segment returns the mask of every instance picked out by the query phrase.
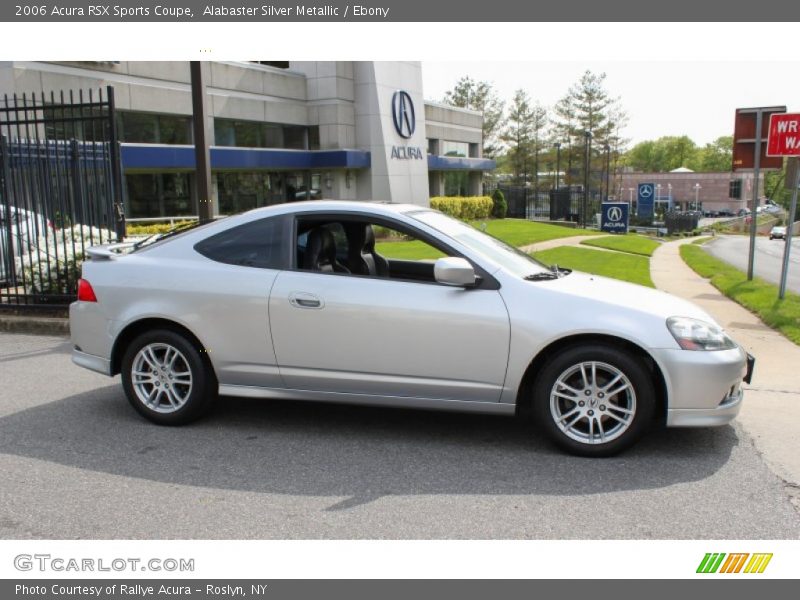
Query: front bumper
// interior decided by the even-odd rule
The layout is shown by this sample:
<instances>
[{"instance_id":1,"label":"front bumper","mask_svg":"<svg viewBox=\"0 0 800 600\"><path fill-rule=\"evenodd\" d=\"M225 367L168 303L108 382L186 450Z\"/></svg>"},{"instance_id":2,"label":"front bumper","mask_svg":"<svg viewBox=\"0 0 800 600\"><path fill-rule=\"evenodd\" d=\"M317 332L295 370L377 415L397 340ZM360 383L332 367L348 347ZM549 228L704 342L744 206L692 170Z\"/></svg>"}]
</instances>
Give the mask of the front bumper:
<instances>
[{"instance_id":1,"label":"front bumper","mask_svg":"<svg viewBox=\"0 0 800 600\"><path fill-rule=\"evenodd\" d=\"M738 414L741 408L743 397L743 391L740 387L735 395L730 397L730 400L721 404L715 408L707 409L693 409L689 408L667 409L666 427L705 427L725 425L732 421Z\"/></svg>"},{"instance_id":2,"label":"front bumper","mask_svg":"<svg viewBox=\"0 0 800 600\"><path fill-rule=\"evenodd\" d=\"M654 351L654 355L661 366L667 384L668 400L666 423L668 427L701 427L723 425L733 420L740 411L743 398L742 382L749 382L752 374L754 359L738 346L732 350L696 352L675 349Z\"/></svg>"}]
</instances>

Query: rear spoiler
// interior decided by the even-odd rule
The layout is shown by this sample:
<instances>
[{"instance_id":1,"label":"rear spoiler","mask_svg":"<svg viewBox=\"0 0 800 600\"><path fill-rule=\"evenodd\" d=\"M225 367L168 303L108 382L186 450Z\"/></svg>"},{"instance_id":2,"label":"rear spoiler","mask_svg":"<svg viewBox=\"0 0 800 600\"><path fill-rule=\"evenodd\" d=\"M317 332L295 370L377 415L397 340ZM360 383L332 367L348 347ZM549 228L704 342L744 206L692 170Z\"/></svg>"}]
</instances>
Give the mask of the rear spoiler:
<instances>
[{"instance_id":1,"label":"rear spoiler","mask_svg":"<svg viewBox=\"0 0 800 600\"><path fill-rule=\"evenodd\" d=\"M90 247L85 250L91 260L109 260L117 257L121 254L120 250L131 248L135 246L135 242L126 242L122 243L118 243L95 246Z\"/></svg>"}]
</instances>

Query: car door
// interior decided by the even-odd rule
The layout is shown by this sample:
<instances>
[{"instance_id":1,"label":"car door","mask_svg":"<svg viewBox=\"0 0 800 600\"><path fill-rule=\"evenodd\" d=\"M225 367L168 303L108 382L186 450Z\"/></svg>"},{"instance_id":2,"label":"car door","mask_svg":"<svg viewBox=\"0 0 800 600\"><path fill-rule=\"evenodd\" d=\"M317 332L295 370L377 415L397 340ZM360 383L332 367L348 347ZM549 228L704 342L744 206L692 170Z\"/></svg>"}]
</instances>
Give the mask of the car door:
<instances>
[{"instance_id":1,"label":"car door","mask_svg":"<svg viewBox=\"0 0 800 600\"><path fill-rule=\"evenodd\" d=\"M494 402L499 400L507 367L510 332L508 313L497 289L469 289L428 282L312 271L290 270L279 273L272 288L269 304L269 315L276 357L284 384L292 389L373 395Z\"/></svg>"}]
</instances>

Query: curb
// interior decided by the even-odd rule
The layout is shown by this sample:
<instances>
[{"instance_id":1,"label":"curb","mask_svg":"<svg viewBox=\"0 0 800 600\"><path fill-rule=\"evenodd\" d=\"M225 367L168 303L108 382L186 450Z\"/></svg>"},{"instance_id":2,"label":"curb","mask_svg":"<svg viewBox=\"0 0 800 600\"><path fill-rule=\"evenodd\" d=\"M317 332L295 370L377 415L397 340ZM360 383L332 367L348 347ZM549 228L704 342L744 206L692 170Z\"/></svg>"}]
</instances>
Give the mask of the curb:
<instances>
[{"instance_id":1,"label":"curb","mask_svg":"<svg viewBox=\"0 0 800 600\"><path fill-rule=\"evenodd\" d=\"M13 333L21 333L60 336L69 336L69 320L65 318L49 317L29 317L0 315L0 332Z\"/></svg>"}]
</instances>

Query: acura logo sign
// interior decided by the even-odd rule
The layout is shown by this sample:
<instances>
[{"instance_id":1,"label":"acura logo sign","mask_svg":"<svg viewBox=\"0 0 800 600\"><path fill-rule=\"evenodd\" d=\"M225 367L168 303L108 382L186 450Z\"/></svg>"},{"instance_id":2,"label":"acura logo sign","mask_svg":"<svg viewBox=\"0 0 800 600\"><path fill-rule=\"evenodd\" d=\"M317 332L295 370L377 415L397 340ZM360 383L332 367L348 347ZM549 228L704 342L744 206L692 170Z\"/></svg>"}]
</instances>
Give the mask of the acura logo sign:
<instances>
[{"instance_id":1,"label":"acura logo sign","mask_svg":"<svg viewBox=\"0 0 800 600\"><path fill-rule=\"evenodd\" d=\"M402 90L395 92L392 98L392 114L394 126L398 134L405 139L410 139L415 130L416 124L415 110L412 99L408 93Z\"/></svg>"},{"instance_id":2,"label":"acura logo sign","mask_svg":"<svg viewBox=\"0 0 800 600\"><path fill-rule=\"evenodd\" d=\"M607 217L609 221L620 221L622 218L622 209L618 207L614 206L609 208L607 213Z\"/></svg>"}]
</instances>

